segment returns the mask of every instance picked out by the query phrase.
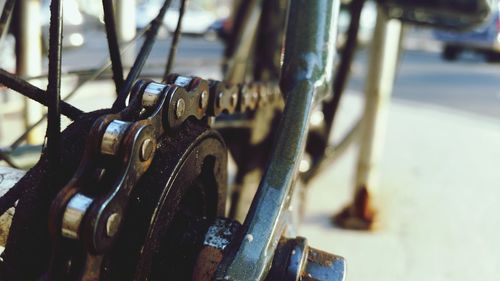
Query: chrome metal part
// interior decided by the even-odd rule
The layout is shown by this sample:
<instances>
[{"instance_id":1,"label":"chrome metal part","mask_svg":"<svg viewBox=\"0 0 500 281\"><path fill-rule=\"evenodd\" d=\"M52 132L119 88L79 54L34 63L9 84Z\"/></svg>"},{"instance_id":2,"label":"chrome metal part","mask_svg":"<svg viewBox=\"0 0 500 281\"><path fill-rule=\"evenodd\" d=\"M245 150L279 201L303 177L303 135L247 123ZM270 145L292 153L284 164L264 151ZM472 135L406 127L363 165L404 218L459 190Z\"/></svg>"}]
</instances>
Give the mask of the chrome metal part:
<instances>
[{"instance_id":1,"label":"chrome metal part","mask_svg":"<svg viewBox=\"0 0 500 281\"><path fill-rule=\"evenodd\" d=\"M238 100L238 93L234 92L232 94L231 92L230 99L230 104L232 107L236 107Z\"/></svg>"},{"instance_id":2,"label":"chrome metal part","mask_svg":"<svg viewBox=\"0 0 500 281\"><path fill-rule=\"evenodd\" d=\"M153 126L149 124L152 120L141 120L131 125L126 135L123 139L123 163L118 171L116 171L116 179L110 187L106 194L100 196L94 201L90 207L89 214L84 218L92 223L86 224L82 231L88 237L92 237L90 245L91 251L100 254L104 253L109 250L114 240L114 236L104 235L106 229L108 225L108 217L115 213L121 216L123 216L130 201L129 197L133 189L137 182L150 166L152 159L145 161L141 160L142 145L145 140L153 138L155 134ZM117 229L121 227L120 220L114 220L113 223Z\"/></svg>"},{"instance_id":3,"label":"chrome metal part","mask_svg":"<svg viewBox=\"0 0 500 281\"><path fill-rule=\"evenodd\" d=\"M182 87L188 87L194 78L187 76L178 76L175 81L175 85Z\"/></svg>"},{"instance_id":4,"label":"chrome metal part","mask_svg":"<svg viewBox=\"0 0 500 281\"><path fill-rule=\"evenodd\" d=\"M208 93L207 91L203 91L201 94L200 99L200 108L204 110L208 107L209 97Z\"/></svg>"},{"instance_id":5,"label":"chrome metal part","mask_svg":"<svg viewBox=\"0 0 500 281\"><path fill-rule=\"evenodd\" d=\"M93 201L92 199L84 195L78 193L73 196L69 202L65 210L62 221L62 227L61 232L63 236L68 238L75 239L79 239L79 232L82 220L90 205Z\"/></svg>"},{"instance_id":6,"label":"chrome metal part","mask_svg":"<svg viewBox=\"0 0 500 281\"><path fill-rule=\"evenodd\" d=\"M105 132L102 138L101 147L101 153L109 155L116 155L119 149L119 147L125 134L125 133L131 124L132 123L118 120L113 120L107 127Z\"/></svg>"},{"instance_id":7,"label":"chrome metal part","mask_svg":"<svg viewBox=\"0 0 500 281\"><path fill-rule=\"evenodd\" d=\"M153 82L152 82L148 84L143 92L142 99L142 106L146 108L154 107L156 105L158 100L163 92L167 86L167 85L159 83Z\"/></svg>"}]
</instances>

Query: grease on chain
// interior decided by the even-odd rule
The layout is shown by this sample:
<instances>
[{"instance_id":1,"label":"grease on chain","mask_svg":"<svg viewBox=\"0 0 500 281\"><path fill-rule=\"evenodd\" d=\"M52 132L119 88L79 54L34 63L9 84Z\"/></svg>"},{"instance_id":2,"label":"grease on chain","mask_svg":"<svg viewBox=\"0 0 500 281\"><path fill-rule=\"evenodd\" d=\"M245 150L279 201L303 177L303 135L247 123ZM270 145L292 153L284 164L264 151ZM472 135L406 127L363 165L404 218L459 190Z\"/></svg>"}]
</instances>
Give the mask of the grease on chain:
<instances>
[{"instance_id":1,"label":"grease on chain","mask_svg":"<svg viewBox=\"0 0 500 281\"><path fill-rule=\"evenodd\" d=\"M54 242L54 247L58 247L62 238L69 239L75 243L84 243L83 247L76 247L83 250L86 261L72 267L82 267L91 264L94 268L68 268L64 266L56 266L48 270L56 271L64 267L66 272L49 272L54 276L64 276L76 271L82 272L82 278L99 276L102 258L110 249L120 229L124 214L129 202L131 193L137 182L149 167L156 151L156 147L164 133L174 134L186 120L191 117L201 120L208 117L216 117L222 114L238 114L254 112L262 108L271 106L281 110L284 103L277 83L255 82L242 85L232 85L224 82L171 74L166 79L164 83L143 80L137 81L131 93L131 100L138 99L139 103L132 103L120 113L103 116L96 121L87 139L85 153L74 177L59 193L52 203L49 226ZM83 253L62 254L55 250L57 260L71 264L70 256L79 255ZM76 200L84 195L88 200ZM112 186L105 186L104 182L112 183ZM102 190L96 192L96 185ZM129 116L131 112L135 112L134 116ZM108 177L116 177L112 181Z\"/></svg>"},{"instance_id":2,"label":"grease on chain","mask_svg":"<svg viewBox=\"0 0 500 281\"><path fill-rule=\"evenodd\" d=\"M216 117L222 114L234 114L245 113L255 111L263 107L272 106L279 108L283 106L280 90L277 83L255 82L238 85L232 85L224 82L212 80L205 80L195 77L182 76L173 74L167 77L166 84L171 86L178 87L169 99L169 110L167 122L168 128L173 129L177 128L189 117L194 117L200 120L205 117L209 116ZM147 88L143 95L150 95Z\"/></svg>"}]
</instances>

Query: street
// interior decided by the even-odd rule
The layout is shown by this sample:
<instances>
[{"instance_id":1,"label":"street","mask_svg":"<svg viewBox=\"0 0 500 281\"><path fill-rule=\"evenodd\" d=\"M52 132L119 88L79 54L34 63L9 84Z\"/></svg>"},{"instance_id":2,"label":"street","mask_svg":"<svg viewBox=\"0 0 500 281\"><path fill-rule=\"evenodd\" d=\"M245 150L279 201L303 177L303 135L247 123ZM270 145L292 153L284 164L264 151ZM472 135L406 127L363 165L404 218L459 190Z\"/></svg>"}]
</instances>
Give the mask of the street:
<instances>
[{"instance_id":1,"label":"street","mask_svg":"<svg viewBox=\"0 0 500 281\"><path fill-rule=\"evenodd\" d=\"M442 60L439 52L428 52L420 50L407 50L402 55L393 94L395 99L422 103L428 105L444 106L451 109L493 117L500 117L500 64L486 63L480 55L468 53L463 55L457 62L446 62ZM180 41L174 71L186 74L200 75L209 78L220 78L220 59L223 53L223 44L217 41L208 41L203 38L183 36ZM107 49L104 33L100 31L89 31L85 37L87 41L84 47L66 52L63 62L66 71L99 66L107 56ZM152 74L158 75L162 73L170 44L169 37L164 34L156 43L144 71L145 78ZM361 50L353 67L352 78L349 87L351 93L363 91L367 59L366 50ZM137 43L136 50L141 45Z\"/></svg>"},{"instance_id":2,"label":"street","mask_svg":"<svg viewBox=\"0 0 500 281\"><path fill-rule=\"evenodd\" d=\"M500 70L500 64L486 63L480 55L468 53L455 62L447 62L441 59L441 54L436 52L429 52L418 50L406 50L402 55L394 87L393 96L396 100L402 100L422 103L426 105L432 105L443 106L451 109L493 117L500 117ZM366 53L360 53L355 64L350 89L362 93L367 61Z\"/></svg>"}]
</instances>

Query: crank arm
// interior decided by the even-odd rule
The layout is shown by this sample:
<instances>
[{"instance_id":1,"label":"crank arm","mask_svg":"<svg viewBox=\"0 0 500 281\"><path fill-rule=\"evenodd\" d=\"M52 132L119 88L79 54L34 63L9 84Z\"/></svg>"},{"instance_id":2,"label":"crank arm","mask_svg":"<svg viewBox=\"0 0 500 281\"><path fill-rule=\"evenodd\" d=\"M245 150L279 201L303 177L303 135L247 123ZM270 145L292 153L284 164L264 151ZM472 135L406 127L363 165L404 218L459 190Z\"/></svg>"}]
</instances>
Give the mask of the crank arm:
<instances>
[{"instance_id":1,"label":"crank arm","mask_svg":"<svg viewBox=\"0 0 500 281\"><path fill-rule=\"evenodd\" d=\"M315 100L319 98L331 88L337 22L340 2L327 0L309 1L291 0L290 11L287 32L281 87L286 98L285 107L270 162L265 172L246 218L240 235L225 255L216 273L216 280L233 280L237 281L256 280L265 280L273 261L273 257L286 226L287 212L294 191L293 184L296 179L298 168L304 149L309 123L309 119ZM295 34L304 34L305 38Z\"/></svg>"}]
</instances>

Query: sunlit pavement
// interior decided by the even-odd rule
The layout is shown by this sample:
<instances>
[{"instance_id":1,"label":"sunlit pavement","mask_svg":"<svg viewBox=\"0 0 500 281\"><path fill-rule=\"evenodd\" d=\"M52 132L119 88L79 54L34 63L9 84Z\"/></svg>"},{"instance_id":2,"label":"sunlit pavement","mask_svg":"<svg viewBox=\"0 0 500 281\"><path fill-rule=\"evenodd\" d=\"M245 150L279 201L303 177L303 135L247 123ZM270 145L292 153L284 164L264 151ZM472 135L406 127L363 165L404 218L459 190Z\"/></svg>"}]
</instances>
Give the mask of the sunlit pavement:
<instances>
[{"instance_id":1,"label":"sunlit pavement","mask_svg":"<svg viewBox=\"0 0 500 281\"><path fill-rule=\"evenodd\" d=\"M311 244L345 257L348 263L348 280L497 280L500 275L500 244L497 237L500 232L500 205L498 201L500 177L498 161L500 157L500 124L497 120L438 107L407 102L393 101L390 108L389 121L384 155L379 167L380 181L377 193L378 227L374 232L349 231L331 227L330 216L341 209L350 199L352 194L356 149L351 150L310 186L307 215L300 234L309 238ZM342 116L352 116L352 109L359 109L362 102L358 95L348 95L342 107ZM350 118L344 117L341 122L345 128Z\"/></svg>"}]
</instances>

